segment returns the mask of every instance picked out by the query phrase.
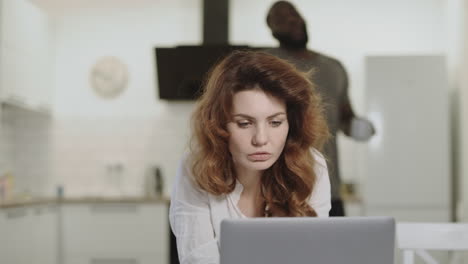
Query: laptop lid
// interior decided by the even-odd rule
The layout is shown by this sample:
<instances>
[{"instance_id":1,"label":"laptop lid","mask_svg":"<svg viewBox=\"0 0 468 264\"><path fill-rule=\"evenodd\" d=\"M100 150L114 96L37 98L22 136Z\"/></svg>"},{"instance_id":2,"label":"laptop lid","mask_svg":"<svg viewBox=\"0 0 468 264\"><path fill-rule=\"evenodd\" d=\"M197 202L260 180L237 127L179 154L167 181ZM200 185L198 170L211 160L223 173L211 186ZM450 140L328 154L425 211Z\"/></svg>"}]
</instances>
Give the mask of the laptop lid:
<instances>
[{"instance_id":1,"label":"laptop lid","mask_svg":"<svg viewBox=\"0 0 468 264\"><path fill-rule=\"evenodd\" d=\"M235 219L224 220L221 224L220 251L221 264L378 264L393 264L395 243L395 222L393 218L387 217L343 217L321 218L297 217L295 218L269 218Z\"/></svg>"}]
</instances>

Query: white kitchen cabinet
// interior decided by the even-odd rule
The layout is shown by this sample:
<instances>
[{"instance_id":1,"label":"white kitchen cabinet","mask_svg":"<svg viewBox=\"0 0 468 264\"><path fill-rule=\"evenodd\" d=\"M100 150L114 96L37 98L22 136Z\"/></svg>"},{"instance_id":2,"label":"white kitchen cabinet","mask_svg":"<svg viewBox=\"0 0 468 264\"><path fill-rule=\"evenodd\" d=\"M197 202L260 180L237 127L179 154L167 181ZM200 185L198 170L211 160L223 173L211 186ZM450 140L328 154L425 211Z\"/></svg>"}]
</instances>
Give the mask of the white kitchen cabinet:
<instances>
[{"instance_id":1,"label":"white kitchen cabinet","mask_svg":"<svg viewBox=\"0 0 468 264\"><path fill-rule=\"evenodd\" d=\"M1 62L0 71L0 99L2 102L16 105L37 111L49 111L52 103L53 81L53 42L51 21L47 13L28 0L1 0L0 17L0 64Z\"/></svg>"},{"instance_id":2,"label":"white kitchen cabinet","mask_svg":"<svg viewBox=\"0 0 468 264\"><path fill-rule=\"evenodd\" d=\"M167 204L163 202L65 202L50 202L19 206L8 208L0 208L0 263L28 264L33 263L62 264L102 264L106 263L133 264L169 264L169 227L167 219Z\"/></svg>"},{"instance_id":3,"label":"white kitchen cabinet","mask_svg":"<svg viewBox=\"0 0 468 264\"><path fill-rule=\"evenodd\" d=\"M33 226L31 235L32 239L32 250L31 254L34 261L30 263L58 263L58 249L59 237L58 222L58 205L54 204L47 204L43 205L36 205L31 208L31 217L33 220Z\"/></svg>"},{"instance_id":4,"label":"white kitchen cabinet","mask_svg":"<svg viewBox=\"0 0 468 264\"><path fill-rule=\"evenodd\" d=\"M86 204L64 204L62 208L63 252L63 263L70 264L94 264L109 263L132 264L167 264L169 260L169 252L167 206L163 203L159 204L133 203L106 203Z\"/></svg>"},{"instance_id":5,"label":"white kitchen cabinet","mask_svg":"<svg viewBox=\"0 0 468 264\"><path fill-rule=\"evenodd\" d=\"M2 209L3 213L2 218L3 223L2 228L2 236L6 238L6 243L2 243L2 253L0 256L0 263L13 263L22 264L31 263L33 260L31 254L25 254L25 252L32 252L32 238L31 233L33 226L32 218L27 207L17 207L13 208Z\"/></svg>"},{"instance_id":6,"label":"white kitchen cabinet","mask_svg":"<svg viewBox=\"0 0 468 264\"><path fill-rule=\"evenodd\" d=\"M0 209L0 263L13 263L17 264L42 263L46 263L55 264L57 258L56 243L57 239L56 224L57 215L54 206L46 205L38 205L34 206L18 207Z\"/></svg>"},{"instance_id":7,"label":"white kitchen cabinet","mask_svg":"<svg viewBox=\"0 0 468 264\"><path fill-rule=\"evenodd\" d=\"M5 246L8 242L8 240L5 234L7 226L6 228L5 210L0 209L0 263L3 263L4 261L4 257L6 253L6 249Z\"/></svg>"}]
</instances>

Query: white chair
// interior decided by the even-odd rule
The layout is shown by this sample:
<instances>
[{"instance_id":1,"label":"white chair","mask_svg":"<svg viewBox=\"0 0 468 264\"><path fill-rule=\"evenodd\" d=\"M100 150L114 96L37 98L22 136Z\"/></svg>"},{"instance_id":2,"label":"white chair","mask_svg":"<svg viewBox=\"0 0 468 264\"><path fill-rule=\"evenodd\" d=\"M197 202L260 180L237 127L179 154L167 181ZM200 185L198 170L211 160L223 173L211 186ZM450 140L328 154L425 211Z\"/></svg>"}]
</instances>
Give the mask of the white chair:
<instances>
[{"instance_id":1,"label":"white chair","mask_svg":"<svg viewBox=\"0 0 468 264\"><path fill-rule=\"evenodd\" d=\"M413 264L415 256L416 255L422 258L427 264L439 264L426 250L447 251L453 252L450 263L454 264L459 262L459 255L456 251L468 251L468 224L462 223L432 223L398 222L396 226L397 247L403 251L403 264Z\"/></svg>"}]
</instances>

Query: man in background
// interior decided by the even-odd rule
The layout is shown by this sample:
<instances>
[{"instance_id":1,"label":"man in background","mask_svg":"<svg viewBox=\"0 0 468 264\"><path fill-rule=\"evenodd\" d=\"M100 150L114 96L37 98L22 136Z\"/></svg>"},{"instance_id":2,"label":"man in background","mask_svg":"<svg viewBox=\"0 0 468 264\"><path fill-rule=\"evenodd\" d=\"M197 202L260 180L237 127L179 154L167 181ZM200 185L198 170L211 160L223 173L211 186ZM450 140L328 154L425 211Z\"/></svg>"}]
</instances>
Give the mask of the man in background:
<instances>
[{"instance_id":1,"label":"man in background","mask_svg":"<svg viewBox=\"0 0 468 264\"><path fill-rule=\"evenodd\" d=\"M306 72L313 70L312 79L322 97L325 107L325 113L328 123L330 131L332 137L324 147L324 153L327 160L331 184L332 200L332 208L330 212L330 216L345 216L343 201L340 194L340 187L341 183L338 164L338 151L336 141L337 130L341 130L344 134L357 140L362 141L369 139L374 133L374 128L370 122L361 118L357 118L351 106L348 95L348 81L347 74L343 66L339 61L335 59L311 50L307 49L308 36L305 21L294 6L290 3L286 1L278 1L273 4L270 9L267 16L267 23L275 39L279 41L281 47L267 50L266 52L273 54L294 64L300 70Z\"/></svg>"}]
</instances>

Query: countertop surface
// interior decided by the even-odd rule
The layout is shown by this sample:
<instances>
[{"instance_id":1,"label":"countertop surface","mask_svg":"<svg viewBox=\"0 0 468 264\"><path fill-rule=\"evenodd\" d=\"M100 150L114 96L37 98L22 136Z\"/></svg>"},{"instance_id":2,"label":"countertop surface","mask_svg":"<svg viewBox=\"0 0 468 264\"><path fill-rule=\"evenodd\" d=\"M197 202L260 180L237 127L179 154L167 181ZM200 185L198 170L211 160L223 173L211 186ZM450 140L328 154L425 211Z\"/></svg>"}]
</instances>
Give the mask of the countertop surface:
<instances>
[{"instance_id":1,"label":"countertop surface","mask_svg":"<svg viewBox=\"0 0 468 264\"><path fill-rule=\"evenodd\" d=\"M77 204L88 203L92 204L107 203L157 203L168 204L170 200L168 197L159 197L161 198L153 197L72 197L68 198L66 197L64 198L34 198L22 199L0 202L0 209L5 208L10 208L28 206L36 205L57 204Z\"/></svg>"},{"instance_id":2,"label":"countertop surface","mask_svg":"<svg viewBox=\"0 0 468 264\"><path fill-rule=\"evenodd\" d=\"M5 208L10 208L28 206L38 205L55 204L92 204L115 203L129 203L152 204L158 203L165 204L169 204L171 199L167 196L158 197L132 196L124 197L126 196L108 197L95 197L87 196L85 197L75 197L53 198L31 198L17 199L1 202L0 203L0 209ZM343 197L343 202L350 204L359 204L363 202L357 197L350 197Z\"/></svg>"}]
</instances>

